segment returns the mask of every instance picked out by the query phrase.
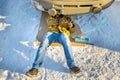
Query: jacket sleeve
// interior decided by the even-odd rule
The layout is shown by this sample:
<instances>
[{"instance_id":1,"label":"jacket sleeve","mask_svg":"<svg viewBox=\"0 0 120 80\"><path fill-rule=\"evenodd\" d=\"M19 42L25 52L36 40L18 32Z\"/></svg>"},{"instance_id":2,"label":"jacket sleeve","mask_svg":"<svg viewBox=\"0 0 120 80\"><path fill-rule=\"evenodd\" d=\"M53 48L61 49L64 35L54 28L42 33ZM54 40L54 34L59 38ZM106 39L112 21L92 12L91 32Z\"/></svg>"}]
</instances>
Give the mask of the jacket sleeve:
<instances>
[{"instance_id":1,"label":"jacket sleeve","mask_svg":"<svg viewBox=\"0 0 120 80\"><path fill-rule=\"evenodd\" d=\"M56 19L51 16L48 16L47 21L48 26L55 25L56 25Z\"/></svg>"}]
</instances>

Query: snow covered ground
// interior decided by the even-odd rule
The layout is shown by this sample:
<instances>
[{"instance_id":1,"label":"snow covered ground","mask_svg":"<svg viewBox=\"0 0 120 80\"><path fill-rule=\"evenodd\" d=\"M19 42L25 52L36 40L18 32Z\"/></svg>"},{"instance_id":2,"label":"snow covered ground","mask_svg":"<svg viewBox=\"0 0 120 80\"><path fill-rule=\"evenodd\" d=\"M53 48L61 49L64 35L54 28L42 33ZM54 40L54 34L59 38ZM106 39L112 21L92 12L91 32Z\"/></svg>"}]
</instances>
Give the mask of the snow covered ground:
<instances>
[{"instance_id":1,"label":"snow covered ground","mask_svg":"<svg viewBox=\"0 0 120 80\"><path fill-rule=\"evenodd\" d=\"M40 68L40 74L43 77L39 76L38 78L33 78L33 79L26 76L22 73L21 73L16 70L17 71L5 70L0 70L0 76L1 80L35 80L119 80L120 78L120 59L119 61L120 54L119 52L115 52L105 49L97 47L91 46L86 46L84 47L73 47L73 51L76 63L81 69L82 71L81 73L76 75L74 74L70 74L68 69L67 68L65 60L63 50L62 52L60 51L64 49L61 47L50 47L47 52L47 54L44 61L42 68ZM19 69L18 66L17 68Z\"/></svg>"},{"instance_id":2,"label":"snow covered ground","mask_svg":"<svg viewBox=\"0 0 120 80\"><path fill-rule=\"evenodd\" d=\"M37 49L34 46L34 42L36 41L36 37L38 30L40 21L41 13L41 12L36 11L33 7L31 3L31 0L25 0L24 2L21 0L0 0L0 16L6 16L6 18L4 19L0 19L0 22L10 24L12 24L5 28L0 31L0 80L120 80L120 59L119 61L120 55L120 35L119 37L120 31L120 9L119 11L120 6L120 2L116 2L110 7L102 12L102 13L94 15L92 14L79 15L77 20L76 22L80 25L83 32L86 36L90 38L90 42L94 44L94 46L88 45L84 47L83 46L79 47L73 47L73 52L75 59L77 65L81 68L82 71L83 72L77 75L73 74L70 74L65 61L63 48L61 47L49 47L43 64L41 68L40 69L40 73L42 77L40 77L32 79L24 75L26 71L30 69L33 61L36 54Z\"/></svg>"}]
</instances>

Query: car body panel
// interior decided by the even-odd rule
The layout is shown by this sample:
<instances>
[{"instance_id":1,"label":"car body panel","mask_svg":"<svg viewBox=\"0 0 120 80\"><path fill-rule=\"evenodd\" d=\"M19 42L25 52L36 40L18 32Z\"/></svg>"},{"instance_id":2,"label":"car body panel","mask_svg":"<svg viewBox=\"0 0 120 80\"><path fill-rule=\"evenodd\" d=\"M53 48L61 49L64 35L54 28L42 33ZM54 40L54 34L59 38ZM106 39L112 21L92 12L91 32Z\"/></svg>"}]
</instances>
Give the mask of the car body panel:
<instances>
[{"instance_id":1,"label":"car body panel","mask_svg":"<svg viewBox=\"0 0 120 80\"><path fill-rule=\"evenodd\" d=\"M59 14L70 15L81 14L93 12L93 9L99 7L101 7L101 9L104 9L110 6L114 1L115 0L32 0L38 2L41 6L42 4L42 6L46 12L49 12L50 9L55 9L53 10L57 12L54 14Z\"/></svg>"}]
</instances>

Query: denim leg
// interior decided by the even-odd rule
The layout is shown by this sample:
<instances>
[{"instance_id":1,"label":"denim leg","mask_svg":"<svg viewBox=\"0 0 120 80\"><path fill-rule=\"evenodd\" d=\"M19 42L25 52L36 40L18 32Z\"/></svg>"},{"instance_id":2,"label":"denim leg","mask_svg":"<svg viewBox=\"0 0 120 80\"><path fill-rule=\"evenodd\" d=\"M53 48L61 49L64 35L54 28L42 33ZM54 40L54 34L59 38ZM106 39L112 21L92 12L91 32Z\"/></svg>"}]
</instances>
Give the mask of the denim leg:
<instances>
[{"instance_id":1,"label":"denim leg","mask_svg":"<svg viewBox=\"0 0 120 80\"><path fill-rule=\"evenodd\" d=\"M71 43L69 37L64 33L60 33L59 36L59 40L58 38L59 43L61 43L62 44L64 49L65 55L67 62L68 67L72 67L75 66L74 60L73 57Z\"/></svg>"},{"instance_id":2,"label":"denim leg","mask_svg":"<svg viewBox=\"0 0 120 80\"><path fill-rule=\"evenodd\" d=\"M40 67L43 61L43 59L47 50L47 49L51 43L55 40L56 34L51 32L49 32L45 34L38 49L37 54L32 67L36 68Z\"/></svg>"}]
</instances>

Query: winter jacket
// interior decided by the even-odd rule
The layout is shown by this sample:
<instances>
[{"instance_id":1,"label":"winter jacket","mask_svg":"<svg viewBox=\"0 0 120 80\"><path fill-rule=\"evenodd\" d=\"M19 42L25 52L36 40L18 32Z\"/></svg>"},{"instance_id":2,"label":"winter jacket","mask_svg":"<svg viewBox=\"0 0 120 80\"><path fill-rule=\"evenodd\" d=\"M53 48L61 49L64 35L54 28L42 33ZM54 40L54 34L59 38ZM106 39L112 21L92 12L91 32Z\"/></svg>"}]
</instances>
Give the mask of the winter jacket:
<instances>
[{"instance_id":1,"label":"winter jacket","mask_svg":"<svg viewBox=\"0 0 120 80\"><path fill-rule=\"evenodd\" d=\"M49 32L60 33L61 32L66 33L70 38L70 33L73 33L75 30L74 24L71 19L70 17L62 16L63 17L59 16L55 16L55 17L50 16L47 18L48 30Z\"/></svg>"}]
</instances>

